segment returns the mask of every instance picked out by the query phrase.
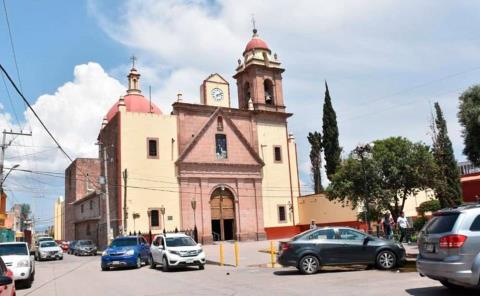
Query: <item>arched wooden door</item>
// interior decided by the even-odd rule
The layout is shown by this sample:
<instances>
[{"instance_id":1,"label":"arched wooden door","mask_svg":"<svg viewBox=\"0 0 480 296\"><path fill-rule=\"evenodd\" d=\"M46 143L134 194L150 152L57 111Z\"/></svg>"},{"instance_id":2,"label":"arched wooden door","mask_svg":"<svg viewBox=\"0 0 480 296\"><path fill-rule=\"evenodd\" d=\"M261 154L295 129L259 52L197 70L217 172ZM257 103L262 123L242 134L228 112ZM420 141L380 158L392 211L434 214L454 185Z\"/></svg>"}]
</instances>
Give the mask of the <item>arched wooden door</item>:
<instances>
[{"instance_id":1,"label":"arched wooden door","mask_svg":"<svg viewBox=\"0 0 480 296\"><path fill-rule=\"evenodd\" d=\"M210 202L211 210L212 228L212 232L213 240L230 240L234 239L235 227L235 217L234 198L232 193L230 190L226 189L217 188L212 194Z\"/></svg>"}]
</instances>

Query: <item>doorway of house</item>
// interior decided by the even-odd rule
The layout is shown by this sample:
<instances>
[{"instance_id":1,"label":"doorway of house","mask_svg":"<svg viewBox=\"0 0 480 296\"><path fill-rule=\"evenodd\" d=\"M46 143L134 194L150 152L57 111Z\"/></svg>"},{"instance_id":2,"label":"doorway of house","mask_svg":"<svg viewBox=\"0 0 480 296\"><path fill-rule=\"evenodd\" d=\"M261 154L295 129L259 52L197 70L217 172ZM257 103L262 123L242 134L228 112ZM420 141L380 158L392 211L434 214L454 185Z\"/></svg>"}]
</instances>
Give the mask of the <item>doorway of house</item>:
<instances>
[{"instance_id":1,"label":"doorway of house","mask_svg":"<svg viewBox=\"0 0 480 296\"><path fill-rule=\"evenodd\" d=\"M235 219L234 198L232 193L229 189L223 188L217 188L212 194L210 202L211 209L212 227L212 236L214 241L222 240L233 240L235 236Z\"/></svg>"}]
</instances>

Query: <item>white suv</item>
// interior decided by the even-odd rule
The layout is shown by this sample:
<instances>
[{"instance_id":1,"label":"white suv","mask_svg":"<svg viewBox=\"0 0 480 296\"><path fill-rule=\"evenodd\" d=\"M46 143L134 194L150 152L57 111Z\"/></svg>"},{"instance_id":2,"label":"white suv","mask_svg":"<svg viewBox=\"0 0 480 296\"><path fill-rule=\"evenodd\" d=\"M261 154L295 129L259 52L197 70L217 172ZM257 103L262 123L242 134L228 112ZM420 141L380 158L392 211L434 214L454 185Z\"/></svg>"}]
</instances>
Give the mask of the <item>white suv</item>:
<instances>
[{"instance_id":1,"label":"white suv","mask_svg":"<svg viewBox=\"0 0 480 296\"><path fill-rule=\"evenodd\" d=\"M151 268L155 268L158 263L162 266L163 271L167 271L172 267L194 266L198 266L200 270L203 270L206 262L205 254L200 244L197 244L191 237L181 233L176 233L172 234L163 234L155 236L150 249L151 251Z\"/></svg>"},{"instance_id":2,"label":"white suv","mask_svg":"<svg viewBox=\"0 0 480 296\"><path fill-rule=\"evenodd\" d=\"M63 258L63 250L59 247L55 241L40 241L37 250L37 258L39 261L49 259L57 259L62 260Z\"/></svg>"},{"instance_id":3,"label":"white suv","mask_svg":"<svg viewBox=\"0 0 480 296\"><path fill-rule=\"evenodd\" d=\"M35 266L34 261L30 253L27 243L23 242L10 242L6 243L0 243L0 255L3 260L5 264L13 273L13 277L15 281L22 281L28 289L30 288L34 279L35 270Z\"/></svg>"}]
</instances>

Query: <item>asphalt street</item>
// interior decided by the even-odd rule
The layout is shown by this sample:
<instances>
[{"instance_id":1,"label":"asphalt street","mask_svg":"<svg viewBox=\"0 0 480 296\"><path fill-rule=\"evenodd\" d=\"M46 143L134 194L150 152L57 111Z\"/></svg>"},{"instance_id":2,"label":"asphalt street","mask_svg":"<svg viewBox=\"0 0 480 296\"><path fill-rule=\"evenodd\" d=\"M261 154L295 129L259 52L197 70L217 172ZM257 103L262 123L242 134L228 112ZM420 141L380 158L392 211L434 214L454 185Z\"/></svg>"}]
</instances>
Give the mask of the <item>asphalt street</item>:
<instances>
[{"instance_id":1,"label":"asphalt street","mask_svg":"<svg viewBox=\"0 0 480 296\"><path fill-rule=\"evenodd\" d=\"M450 292L435 281L420 277L416 272L406 272L367 270L363 267L349 268L329 268L311 276L300 275L295 269L285 268L269 268L265 266L249 267L221 267L217 265L207 265L205 270L201 271L196 268L191 268L163 273L160 268L154 269L145 266L138 270L134 269L115 270L104 272L100 271L100 256L92 257L76 257L72 255L66 255L63 261L36 262L36 279L31 289L17 290L17 295L66 295L70 296L81 295L232 295L387 295L433 295L437 296L462 294Z\"/></svg>"}]
</instances>

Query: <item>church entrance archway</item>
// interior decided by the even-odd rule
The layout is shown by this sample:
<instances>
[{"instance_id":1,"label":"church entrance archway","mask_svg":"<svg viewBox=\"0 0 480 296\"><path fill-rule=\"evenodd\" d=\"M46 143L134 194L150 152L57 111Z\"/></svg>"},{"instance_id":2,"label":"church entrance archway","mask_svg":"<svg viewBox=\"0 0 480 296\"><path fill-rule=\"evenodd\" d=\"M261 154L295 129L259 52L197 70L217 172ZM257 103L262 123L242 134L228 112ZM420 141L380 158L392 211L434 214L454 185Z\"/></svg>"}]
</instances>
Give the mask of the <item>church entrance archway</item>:
<instances>
[{"instance_id":1,"label":"church entrance archway","mask_svg":"<svg viewBox=\"0 0 480 296\"><path fill-rule=\"evenodd\" d=\"M235 215L234 198L233 194L230 190L226 188L221 187L214 190L211 196L210 204L211 210L212 235L214 241L222 240L233 240L235 236Z\"/></svg>"}]
</instances>

